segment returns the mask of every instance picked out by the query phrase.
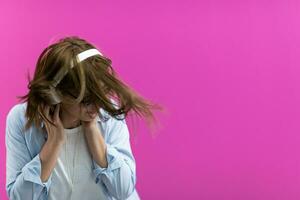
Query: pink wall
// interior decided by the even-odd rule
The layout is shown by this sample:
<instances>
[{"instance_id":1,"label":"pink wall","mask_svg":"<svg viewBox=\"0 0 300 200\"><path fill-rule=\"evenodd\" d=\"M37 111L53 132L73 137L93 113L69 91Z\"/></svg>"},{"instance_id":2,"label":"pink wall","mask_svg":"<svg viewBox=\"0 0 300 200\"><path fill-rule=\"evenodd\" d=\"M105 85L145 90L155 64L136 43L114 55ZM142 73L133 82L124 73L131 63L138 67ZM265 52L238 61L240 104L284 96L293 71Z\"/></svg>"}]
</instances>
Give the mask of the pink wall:
<instances>
[{"instance_id":1,"label":"pink wall","mask_svg":"<svg viewBox=\"0 0 300 200\"><path fill-rule=\"evenodd\" d=\"M65 35L77 35L83 37L102 48L103 52L111 58L114 66L124 80L146 97L163 104L169 111L169 115L160 115L162 126L157 137L153 138L144 126L140 126L138 136L132 139L132 146L137 162L137 188L142 199L258 200L300 200L300 103L300 70L299 66L300 40L300 2L283 0L271 1L264 0L256 1L185 1L95 1L88 0L75 2L71 1L9 1L0 1L0 62L0 88L2 92L0 112L0 127L1 131L0 144L0 199L5 199L5 149L4 145L5 119L7 112L17 101L15 96L25 94L27 84L25 76L27 69L33 72L37 57L52 39Z\"/></svg>"}]
</instances>

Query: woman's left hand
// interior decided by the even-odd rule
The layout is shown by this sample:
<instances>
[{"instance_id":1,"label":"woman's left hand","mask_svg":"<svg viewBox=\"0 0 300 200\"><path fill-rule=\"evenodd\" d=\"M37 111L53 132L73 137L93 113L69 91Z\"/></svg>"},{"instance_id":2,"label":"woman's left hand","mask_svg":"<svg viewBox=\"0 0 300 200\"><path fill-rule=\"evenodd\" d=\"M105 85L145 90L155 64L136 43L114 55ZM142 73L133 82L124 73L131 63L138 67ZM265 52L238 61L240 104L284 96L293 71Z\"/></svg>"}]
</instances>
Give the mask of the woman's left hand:
<instances>
[{"instance_id":1,"label":"woman's left hand","mask_svg":"<svg viewBox=\"0 0 300 200\"><path fill-rule=\"evenodd\" d=\"M88 121L81 121L83 128L84 134L87 141L88 147L91 154L93 158L99 166L104 167L102 168L107 168L108 164L106 156L106 146L105 141L100 130L97 125L97 118L92 119L94 120Z\"/></svg>"}]
</instances>

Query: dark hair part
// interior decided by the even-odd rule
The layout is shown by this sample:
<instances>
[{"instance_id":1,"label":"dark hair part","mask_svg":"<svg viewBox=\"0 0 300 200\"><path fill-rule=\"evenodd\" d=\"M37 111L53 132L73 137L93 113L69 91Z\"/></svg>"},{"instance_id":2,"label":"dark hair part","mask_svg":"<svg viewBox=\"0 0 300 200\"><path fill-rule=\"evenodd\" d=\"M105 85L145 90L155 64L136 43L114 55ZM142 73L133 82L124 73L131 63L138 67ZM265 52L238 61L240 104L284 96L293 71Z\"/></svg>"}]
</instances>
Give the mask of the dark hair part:
<instances>
[{"instance_id":1,"label":"dark hair part","mask_svg":"<svg viewBox=\"0 0 300 200\"><path fill-rule=\"evenodd\" d=\"M76 59L76 55L86 50L93 48L100 49L75 35L59 39L58 42L52 44L45 48L39 57L37 61L33 79L27 74L29 92L23 96L18 96L19 100L27 103L26 116L28 120L25 126L26 131L34 123L38 128L42 121L42 118L46 118L41 111L43 105L47 104L53 108L57 103L64 102L71 104L86 101L92 102L96 106L102 108L111 116L119 120L125 119L131 110L137 115L146 119L148 125L156 121L152 109L163 110L163 107L143 98L136 92L120 79L115 71L112 67L112 61L107 57L103 55L92 56L78 63ZM53 86L53 78L59 74L63 77L55 88ZM72 99L64 97L69 94L73 94L76 98ZM74 65L73 69L70 67L72 62ZM97 113L100 115L99 108Z\"/></svg>"}]
</instances>

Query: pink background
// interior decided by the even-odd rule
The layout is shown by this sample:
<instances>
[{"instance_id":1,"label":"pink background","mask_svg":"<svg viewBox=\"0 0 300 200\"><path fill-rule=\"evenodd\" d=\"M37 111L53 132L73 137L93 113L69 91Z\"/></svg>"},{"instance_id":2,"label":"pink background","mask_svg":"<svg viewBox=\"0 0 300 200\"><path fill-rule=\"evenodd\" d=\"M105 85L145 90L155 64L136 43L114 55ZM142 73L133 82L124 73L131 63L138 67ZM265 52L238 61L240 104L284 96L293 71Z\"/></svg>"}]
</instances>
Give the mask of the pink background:
<instances>
[{"instance_id":1,"label":"pink background","mask_svg":"<svg viewBox=\"0 0 300 200\"><path fill-rule=\"evenodd\" d=\"M160 116L162 127L153 139L143 123L139 127L138 136L131 140L134 153L137 163L137 189L142 199L262 200L300 200L300 103L300 71L299 67L300 39L300 2L283 0L271 1L264 0L248 1L231 0L227 1L193 1L189 0L167 1L98 1L94 0L76 1L0 1L0 80L1 98L0 127L1 131L0 144L0 199L5 199L5 120L7 112L17 101L16 96L25 94L27 90L26 71L33 73L38 54L54 39L66 35L78 35L97 45L113 62L113 66L125 81L147 98L159 102L167 108L169 114Z\"/></svg>"}]
</instances>

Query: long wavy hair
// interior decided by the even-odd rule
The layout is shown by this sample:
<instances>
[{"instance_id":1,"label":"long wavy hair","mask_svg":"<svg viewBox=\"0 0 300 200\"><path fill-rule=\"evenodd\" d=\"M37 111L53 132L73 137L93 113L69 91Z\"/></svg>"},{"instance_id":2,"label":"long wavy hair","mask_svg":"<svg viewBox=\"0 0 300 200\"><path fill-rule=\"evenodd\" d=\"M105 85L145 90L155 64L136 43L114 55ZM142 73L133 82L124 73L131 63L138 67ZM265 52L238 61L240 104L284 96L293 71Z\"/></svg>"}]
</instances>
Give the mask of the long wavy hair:
<instances>
[{"instance_id":1,"label":"long wavy hair","mask_svg":"<svg viewBox=\"0 0 300 200\"><path fill-rule=\"evenodd\" d=\"M112 61L104 55L100 55L92 56L79 63L75 56L86 50L94 48L100 50L96 46L77 36L67 36L50 45L43 50L37 61L33 79L27 74L29 92L26 95L17 97L23 102L27 102L26 116L27 120L25 127L26 131L33 123L39 128L43 118L52 123L41 113L42 105L49 104L52 111L58 103L64 102L70 104L77 104L89 102L93 104L99 108L103 108L109 115L119 120L126 118L131 111L138 116L146 119L148 125L152 125L156 120L153 109L163 110L162 106L145 99L120 79L112 66ZM71 95L75 98L65 98ZM98 108L98 115L102 115L101 114Z\"/></svg>"}]
</instances>

